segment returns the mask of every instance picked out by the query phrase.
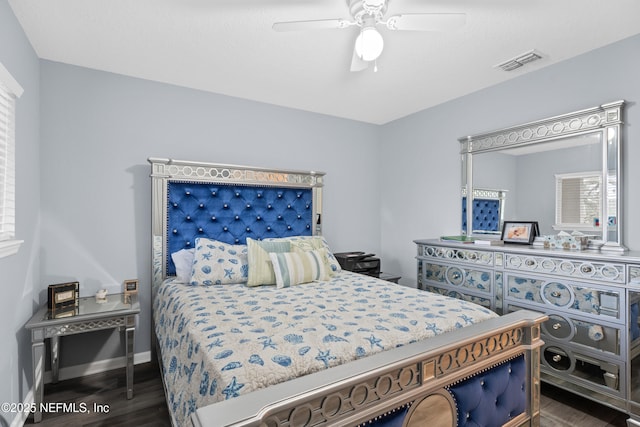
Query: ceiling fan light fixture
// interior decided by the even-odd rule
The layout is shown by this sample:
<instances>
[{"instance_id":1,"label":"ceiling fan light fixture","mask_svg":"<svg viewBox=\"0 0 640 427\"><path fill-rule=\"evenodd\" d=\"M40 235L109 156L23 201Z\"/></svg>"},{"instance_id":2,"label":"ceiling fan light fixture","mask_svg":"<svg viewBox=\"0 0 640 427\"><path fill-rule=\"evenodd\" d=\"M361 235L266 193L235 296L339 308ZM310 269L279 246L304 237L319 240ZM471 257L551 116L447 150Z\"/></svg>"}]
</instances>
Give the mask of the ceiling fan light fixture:
<instances>
[{"instance_id":1,"label":"ceiling fan light fixture","mask_svg":"<svg viewBox=\"0 0 640 427\"><path fill-rule=\"evenodd\" d=\"M355 51L357 56L362 60L367 62L376 60L383 51L384 43L382 36L375 27L371 26L363 27L355 42Z\"/></svg>"}]
</instances>

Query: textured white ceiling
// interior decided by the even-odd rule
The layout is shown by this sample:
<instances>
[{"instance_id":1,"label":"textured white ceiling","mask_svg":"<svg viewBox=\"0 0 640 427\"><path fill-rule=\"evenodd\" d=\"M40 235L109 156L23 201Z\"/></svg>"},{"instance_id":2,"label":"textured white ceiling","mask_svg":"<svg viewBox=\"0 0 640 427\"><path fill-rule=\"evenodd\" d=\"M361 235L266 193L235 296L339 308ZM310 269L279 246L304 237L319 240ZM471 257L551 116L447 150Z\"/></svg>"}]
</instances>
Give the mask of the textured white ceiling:
<instances>
[{"instance_id":1,"label":"textured white ceiling","mask_svg":"<svg viewBox=\"0 0 640 427\"><path fill-rule=\"evenodd\" d=\"M378 73L370 69L355 73L349 71L356 28L284 33L274 32L270 26L278 21L349 18L347 0L8 0L40 58L294 108L367 122L381 124L639 33L640 0L389 0L388 15L400 13L461 12L467 13L466 26L449 32L392 32L382 29L386 47L378 61ZM543 59L510 73L495 69L495 65L534 48L544 55Z\"/></svg>"}]
</instances>

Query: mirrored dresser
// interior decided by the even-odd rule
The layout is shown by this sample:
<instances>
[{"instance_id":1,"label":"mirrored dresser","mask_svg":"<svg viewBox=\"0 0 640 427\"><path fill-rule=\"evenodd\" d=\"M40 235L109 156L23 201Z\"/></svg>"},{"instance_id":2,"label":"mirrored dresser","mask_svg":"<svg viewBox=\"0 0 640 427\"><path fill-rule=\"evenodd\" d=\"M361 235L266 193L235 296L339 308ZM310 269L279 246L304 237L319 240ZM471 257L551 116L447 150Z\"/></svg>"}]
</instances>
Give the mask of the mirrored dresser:
<instances>
[{"instance_id":1,"label":"mirrored dresser","mask_svg":"<svg viewBox=\"0 0 640 427\"><path fill-rule=\"evenodd\" d=\"M622 254L604 254L597 251L571 251L537 248L525 245L488 246L435 239L431 240L416 240L418 285L420 289L475 302L503 314L517 310L526 309L546 314L550 318L542 325L542 337L545 344L541 353L541 376L544 381L628 413L632 416L631 424L640 426L640 334L639 319L640 297L640 252L629 252Z\"/></svg>"}]
</instances>

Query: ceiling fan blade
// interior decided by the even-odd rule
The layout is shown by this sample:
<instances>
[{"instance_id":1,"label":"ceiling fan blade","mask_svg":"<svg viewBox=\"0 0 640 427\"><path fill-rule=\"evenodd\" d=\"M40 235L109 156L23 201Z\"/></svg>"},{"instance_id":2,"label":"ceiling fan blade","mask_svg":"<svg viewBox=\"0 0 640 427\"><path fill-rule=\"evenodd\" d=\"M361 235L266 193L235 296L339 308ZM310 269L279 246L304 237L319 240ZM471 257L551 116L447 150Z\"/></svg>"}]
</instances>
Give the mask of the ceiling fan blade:
<instances>
[{"instance_id":1,"label":"ceiling fan blade","mask_svg":"<svg viewBox=\"0 0 640 427\"><path fill-rule=\"evenodd\" d=\"M358 56L354 47L351 65L350 71L352 72L356 72L361 71L368 68L369 63L368 62L363 60Z\"/></svg>"},{"instance_id":2,"label":"ceiling fan blade","mask_svg":"<svg viewBox=\"0 0 640 427\"><path fill-rule=\"evenodd\" d=\"M406 14L390 16L386 23L387 28L392 30L427 31L443 31L455 29L464 25L466 21L466 14L462 13L427 13L423 14Z\"/></svg>"},{"instance_id":3,"label":"ceiling fan blade","mask_svg":"<svg viewBox=\"0 0 640 427\"><path fill-rule=\"evenodd\" d=\"M343 19L326 19L324 20L316 20L298 21L280 22L274 23L272 27L275 31L281 32L292 31L320 30L327 29L340 29L349 27L352 23Z\"/></svg>"}]
</instances>

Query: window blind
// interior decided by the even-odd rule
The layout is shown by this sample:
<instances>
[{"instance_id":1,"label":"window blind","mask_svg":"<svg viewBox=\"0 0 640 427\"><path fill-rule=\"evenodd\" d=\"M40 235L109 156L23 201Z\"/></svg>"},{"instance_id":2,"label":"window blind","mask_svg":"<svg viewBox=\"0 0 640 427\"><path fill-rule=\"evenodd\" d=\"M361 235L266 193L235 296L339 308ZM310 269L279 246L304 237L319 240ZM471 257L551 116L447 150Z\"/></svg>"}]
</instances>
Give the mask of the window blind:
<instances>
[{"instance_id":1,"label":"window blind","mask_svg":"<svg viewBox=\"0 0 640 427\"><path fill-rule=\"evenodd\" d=\"M596 219L601 220L602 205L601 204L601 177L596 174L586 175L569 177L565 176L558 176L556 183L556 205L558 208L556 221L558 225L567 224L576 224L593 226Z\"/></svg>"},{"instance_id":2,"label":"window blind","mask_svg":"<svg viewBox=\"0 0 640 427\"><path fill-rule=\"evenodd\" d=\"M0 80L0 241L9 240L15 238L15 97L4 84Z\"/></svg>"}]
</instances>

